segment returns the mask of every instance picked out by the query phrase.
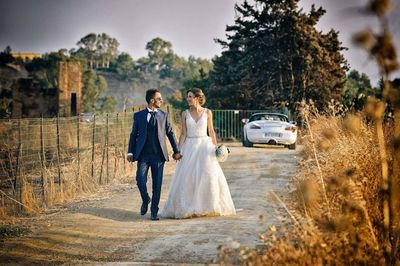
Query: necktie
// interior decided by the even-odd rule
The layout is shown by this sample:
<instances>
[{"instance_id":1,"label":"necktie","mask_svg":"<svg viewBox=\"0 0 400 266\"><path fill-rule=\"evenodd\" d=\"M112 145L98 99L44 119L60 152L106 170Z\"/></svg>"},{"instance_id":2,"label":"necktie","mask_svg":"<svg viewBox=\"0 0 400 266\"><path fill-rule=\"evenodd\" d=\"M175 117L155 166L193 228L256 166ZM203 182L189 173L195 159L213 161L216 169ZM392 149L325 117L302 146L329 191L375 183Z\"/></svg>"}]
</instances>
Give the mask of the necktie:
<instances>
[{"instance_id":1,"label":"necktie","mask_svg":"<svg viewBox=\"0 0 400 266\"><path fill-rule=\"evenodd\" d=\"M151 118L150 116L149 124L155 126L156 124L155 116L156 112L150 112Z\"/></svg>"}]
</instances>

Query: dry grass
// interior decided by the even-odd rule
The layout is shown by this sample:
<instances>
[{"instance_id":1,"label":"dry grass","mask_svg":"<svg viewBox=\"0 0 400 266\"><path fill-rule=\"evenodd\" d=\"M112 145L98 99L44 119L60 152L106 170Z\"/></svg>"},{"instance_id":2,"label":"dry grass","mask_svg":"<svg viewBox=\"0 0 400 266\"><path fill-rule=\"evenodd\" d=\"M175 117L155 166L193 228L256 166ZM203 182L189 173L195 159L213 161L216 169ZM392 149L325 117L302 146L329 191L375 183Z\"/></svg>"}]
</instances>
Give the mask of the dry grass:
<instances>
[{"instance_id":1,"label":"dry grass","mask_svg":"<svg viewBox=\"0 0 400 266\"><path fill-rule=\"evenodd\" d=\"M106 143L107 134L105 116L96 117L96 129L93 141L93 123L80 122L80 142L79 163L78 163L77 140L77 118L62 118L60 122L60 156L57 158L57 140L56 119L43 119L44 154L42 157L40 138L40 119L30 119L1 122L0 129L3 138L0 144L0 151L5 159L0 161L0 190L4 192L0 194L0 220L4 222L8 216L31 215L97 192L100 186L111 183L132 183L136 165L130 166L126 159L126 150L132 123L132 114L123 114L117 115L109 114L108 149ZM176 136L179 136L180 113L171 108L170 113L171 120ZM18 127L22 129L22 151L18 159ZM93 171L92 176L92 147L94 152ZM47 158L43 166L41 162L43 157ZM12 188L16 179L17 189ZM169 150L172 154L172 149L169 144Z\"/></svg>"},{"instance_id":2,"label":"dry grass","mask_svg":"<svg viewBox=\"0 0 400 266\"><path fill-rule=\"evenodd\" d=\"M125 183L129 181L128 177L131 173L131 169L128 170L127 164L121 155L114 147L110 147L109 154L108 171L105 157L103 160L103 148L99 147L95 152L94 171L93 178L91 175L91 153L82 152L80 155L80 168L78 177L78 167L76 154L63 154L63 157L67 157L71 159L68 163L64 163L61 169L61 181L58 175L58 168L56 163L52 161L42 168L39 166L29 170L22 168L20 174L21 183L20 196L10 196L5 198L5 205L0 213L0 217L19 214L33 214L60 204L71 201L78 197L96 192L99 185L106 184L112 181L115 182ZM41 172L43 172L44 180L44 185L42 186L41 177Z\"/></svg>"},{"instance_id":3,"label":"dry grass","mask_svg":"<svg viewBox=\"0 0 400 266\"><path fill-rule=\"evenodd\" d=\"M9 221L10 219L10 218L7 214L7 212L5 208L6 207L0 207L0 217L2 221Z\"/></svg>"},{"instance_id":4,"label":"dry grass","mask_svg":"<svg viewBox=\"0 0 400 266\"><path fill-rule=\"evenodd\" d=\"M294 180L297 189L291 196L290 215L300 222L301 227L293 227L291 223L283 224L277 229L273 227L260 237L267 245L261 249L253 249L242 247L236 249L222 248L220 258L223 264L266 265L357 265L361 264L372 265L381 265L385 263L384 250L384 239L381 184L382 180L380 154L376 136L376 130L372 122L368 122L367 118L360 114L350 115L346 117L321 115L312 108L307 108L307 113L309 124L309 129L303 137L304 147L299 171ZM386 135L389 145L392 129L392 124L386 124ZM392 159L389 157L389 169L392 169ZM324 182L326 190L323 189L322 182Z\"/></svg>"},{"instance_id":5,"label":"dry grass","mask_svg":"<svg viewBox=\"0 0 400 266\"><path fill-rule=\"evenodd\" d=\"M352 114L332 101L328 107L329 114L320 114L312 105L302 104L302 115L307 127L307 132L303 138L304 147L299 173L294 180L297 189L291 196L291 217L296 216L301 225L300 229L282 225L278 234L275 226L260 237L267 243L264 249L251 249L243 247L234 249L222 248L220 260L224 264L238 263L248 265L400 265L400 90L391 87L388 76L399 67L395 46L388 28L388 14L393 1L389 0L372 0L367 2L364 11L377 17L380 31L373 33L369 29L355 36L356 43L363 47L378 64L383 79L382 100L370 97L365 106L365 112ZM393 108L393 113L387 109L388 104ZM347 117L340 116L347 112Z\"/></svg>"}]
</instances>

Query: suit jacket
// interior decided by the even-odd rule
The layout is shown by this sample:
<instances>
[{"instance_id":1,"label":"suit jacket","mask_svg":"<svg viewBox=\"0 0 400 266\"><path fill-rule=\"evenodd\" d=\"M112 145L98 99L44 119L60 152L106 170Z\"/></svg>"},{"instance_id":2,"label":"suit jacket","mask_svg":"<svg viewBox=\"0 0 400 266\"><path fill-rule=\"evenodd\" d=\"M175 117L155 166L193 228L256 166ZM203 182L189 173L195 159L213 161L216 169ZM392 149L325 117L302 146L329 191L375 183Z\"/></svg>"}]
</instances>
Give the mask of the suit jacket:
<instances>
[{"instance_id":1,"label":"suit jacket","mask_svg":"<svg viewBox=\"0 0 400 266\"><path fill-rule=\"evenodd\" d=\"M134 113L133 121L133 125L130 137L128 148L128 153L132 153L135 161L137 161L143 149L147 136L147 116L149 112L146 107L144 110ZM167 161L169 160L167 148L166 143L166 135L170 142L175 154L180 152L170 123L168 113L167 113L159 109L155 116L157 123L158 138L165 160Z\"/></svg>"}]
</instances>

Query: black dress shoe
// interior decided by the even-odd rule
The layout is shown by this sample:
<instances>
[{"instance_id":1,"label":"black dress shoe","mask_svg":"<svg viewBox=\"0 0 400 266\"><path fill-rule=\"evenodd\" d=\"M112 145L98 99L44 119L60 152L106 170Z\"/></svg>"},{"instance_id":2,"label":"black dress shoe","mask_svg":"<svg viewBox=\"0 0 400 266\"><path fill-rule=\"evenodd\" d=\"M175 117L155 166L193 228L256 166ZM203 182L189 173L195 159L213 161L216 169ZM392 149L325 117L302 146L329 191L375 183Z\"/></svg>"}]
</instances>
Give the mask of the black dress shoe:
<instances>
[{"instance_id":1,"label":"black dress shoe","mask_svg":"<svg viewBox=\"0 0 400 266\"><path fill-rule=\"evenodd\" d=\"M156 221L159 220L159 216L158 218L157 214L151 214L151 219L152 221Z\"/></svg>"},{"instance_id":2,"label":"black dress shoe","mask_svg":"<svg viewBox=\"0 0 400 266\"><path fill-rule=\"evenodd\" d=\"M151 201L150 197L149 196L147 203L143 203L141 206L141 210L140 211L141 215L145 215L147 213L148 209L148 205L149 205Z\"/></svg>"}]
</instances>

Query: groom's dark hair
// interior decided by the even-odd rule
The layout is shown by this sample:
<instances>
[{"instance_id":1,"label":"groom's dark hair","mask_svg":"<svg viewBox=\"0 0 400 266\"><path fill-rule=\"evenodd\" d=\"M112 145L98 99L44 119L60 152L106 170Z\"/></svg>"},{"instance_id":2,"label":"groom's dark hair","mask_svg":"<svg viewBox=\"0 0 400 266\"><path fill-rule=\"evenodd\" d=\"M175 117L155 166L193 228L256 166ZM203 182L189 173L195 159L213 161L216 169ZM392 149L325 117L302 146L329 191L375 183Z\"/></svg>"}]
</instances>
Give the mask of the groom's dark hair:
<instances>
[{"instance_id":1,"label":"groom's dark hair","mask_svg":"<svg viewBox=\"0 0 400 266\"><path fill-rule=\"evenodd\" d=\"M149 103L150 103L150 100L154 98L156 93L161 91L157 90L159 89L155 89L153 88L146 91L146 102Z\"/></svg>"}]
</instances>

